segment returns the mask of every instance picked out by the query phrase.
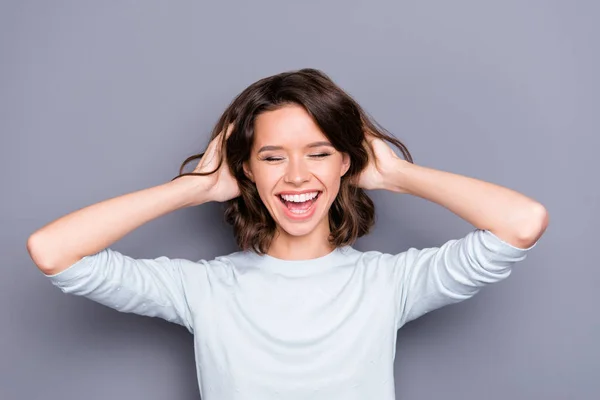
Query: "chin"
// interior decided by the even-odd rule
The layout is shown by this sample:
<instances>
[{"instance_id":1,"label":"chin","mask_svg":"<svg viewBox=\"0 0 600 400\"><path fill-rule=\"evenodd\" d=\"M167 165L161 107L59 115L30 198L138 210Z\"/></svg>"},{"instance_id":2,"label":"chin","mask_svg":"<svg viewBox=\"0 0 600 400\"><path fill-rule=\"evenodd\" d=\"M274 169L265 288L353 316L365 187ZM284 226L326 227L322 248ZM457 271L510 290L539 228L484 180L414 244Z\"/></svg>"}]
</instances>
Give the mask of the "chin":
<instances>
[{"instance_id":1,"label":"chin","mask_svg":"<svg viewBox=\"0 0 600 400\"><path fill-rule=\"evenodd\" d=\"M302 237L306 236L310 234L316 230L318 226L320 221L316 221L318 223L304 224L301 226L283 222L277 221L276 222L280 230L286 234L292 237Z\"/></svg>"}]
</instances>

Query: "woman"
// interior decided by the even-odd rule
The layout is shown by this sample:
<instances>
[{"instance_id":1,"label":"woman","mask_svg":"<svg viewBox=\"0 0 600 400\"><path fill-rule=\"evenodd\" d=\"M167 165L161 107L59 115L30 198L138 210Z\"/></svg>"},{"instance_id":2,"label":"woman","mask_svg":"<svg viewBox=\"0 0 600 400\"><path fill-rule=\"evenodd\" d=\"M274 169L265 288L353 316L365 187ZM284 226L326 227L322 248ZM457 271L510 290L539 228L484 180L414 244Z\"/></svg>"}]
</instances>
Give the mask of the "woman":
<instances>
[{"instance_id":1,"label":"woman","mask_svg":"<svg viewBox=\"0 0 600 400\"><path fill-rule=\"evenodd\" d=\"M432 310L470 298L485 285L507 278L514 263L524 259L528 250L534 247L549 222L543 205L510 189L467 177L415 165L406 147L369 120L365 112L324 74L312 68L275 75L252 84L234 100L217 123L206 153L186 160L176 178L167 183L100 202L64 216L35 232L28 241L29 254L42 272L64 292L84 296L123 312L159 317L183 325L194 334L198 382L203 399L394 399L393 368L397 330L404 324ZM194 261L161 257L154 259L133 259L108 247L139 226L171 211L212 201L227 202L226 220L233 225L240 251L210 260ZM364 191L380 189L414 195L440 204L472 224L476 228L461 239L450 240L441 246L386 254L375 251L361 252L351 247L355 240L368 232L374 221L374 205ZM187 162L201 158L193 173L180 173ZM397 146L405 159L399 158L386 141Z\"/></svg>"}]
</instances>

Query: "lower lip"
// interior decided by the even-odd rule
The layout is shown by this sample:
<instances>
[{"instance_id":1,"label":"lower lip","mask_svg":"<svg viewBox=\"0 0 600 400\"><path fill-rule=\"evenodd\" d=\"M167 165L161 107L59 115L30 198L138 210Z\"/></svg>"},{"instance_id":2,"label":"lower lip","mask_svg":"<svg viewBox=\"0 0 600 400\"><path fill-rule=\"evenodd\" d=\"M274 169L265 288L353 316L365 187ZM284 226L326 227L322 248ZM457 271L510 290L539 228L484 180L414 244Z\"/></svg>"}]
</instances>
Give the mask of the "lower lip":
<instances>
[{"instance_id":1,"label":"lower lip","mask_svg":"<svg viewBox=\"0 0 600 400\"><path fill-rule=\"evenodd\" d=\"M314 213L318 202L321 197L322 193L320 193L316 199L307 210L301 213L295 213L290 210L279 198L277 200L280 204L283 209L284 213L289 219L296 220L304 220L310 218Z\"/></svg>"}]
</instances>

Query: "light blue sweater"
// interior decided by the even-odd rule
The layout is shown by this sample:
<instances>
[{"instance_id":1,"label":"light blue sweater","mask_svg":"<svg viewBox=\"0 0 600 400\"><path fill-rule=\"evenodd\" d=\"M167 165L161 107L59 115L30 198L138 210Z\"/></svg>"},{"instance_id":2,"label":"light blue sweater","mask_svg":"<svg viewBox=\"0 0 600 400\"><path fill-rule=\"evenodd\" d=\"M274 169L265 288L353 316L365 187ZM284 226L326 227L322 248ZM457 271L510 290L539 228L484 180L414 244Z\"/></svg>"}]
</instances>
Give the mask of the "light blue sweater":
<instances>
[{"instance_id":1,"label":"light blue sweater","mask_svg":"<svg viewBox=\"0 0 600 400\"><path fill-rule=\"evenodd\" d=\"M393 372L397 330L409 321L435 309L470 298L484 286L508 278L514 263L524 259L528 250L515 247L501 240L489 231L475 230L458 240L451 240L439 247L420 249L411 248L398 254L386 254L374 251L362 252L348 246L316 259L301 261L286 261L249 252L238 252L211 260L193 261L163 257L152 259L134 259L109 248L85 257L62 272L47 277L64 292L83 296L120 311L161 318L185 326L194 336L198 383L203 400L227 400L240 399L393 400L395 396Z\"/></svg>"}]
</instances>

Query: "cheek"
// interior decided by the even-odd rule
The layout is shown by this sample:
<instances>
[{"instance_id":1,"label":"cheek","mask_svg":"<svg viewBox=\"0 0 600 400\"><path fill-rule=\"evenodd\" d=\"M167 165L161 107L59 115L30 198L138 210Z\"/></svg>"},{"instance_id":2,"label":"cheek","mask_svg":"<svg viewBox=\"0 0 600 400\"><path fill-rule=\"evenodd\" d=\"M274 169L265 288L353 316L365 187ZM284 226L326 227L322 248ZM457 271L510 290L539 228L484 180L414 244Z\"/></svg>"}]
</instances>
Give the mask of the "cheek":
<instances>
[{"instance_id":1,"label":"cheek","mask_svg":"<svg viewBox=\"0 0 600 400\"><path fill-rule=\"evenodd\" d=\"M335 176L337 177L333 177L333 181L332 179L329 191L330 190L332 196L330 197L336 197L339 191L341 182L339 176Z\"/></svg>"},{"instance_id":2,"label":"cheek","mask_svg":"<svg viewBox=\"0 0 600 400\"><path fill-rule=\"evenodd\" d=\"M322 183L324 183L329 191L337 193L340 186L341 179L340 172L340 165L336 163L335 165L330 165L325 168L320 168L317 176L318 176Z\"/></svg>"},{"instance_id":3,"label":"cheek","mask_svg":"<svg viewBox=\"0 0 600 400\"><path fill-rule=\"evenodd\" d=\"M277 176L277 172L272 168L265 168L255 167L253 170L254 182L261 197L264 201L264 196L270 196L278 180Z\"/></svg>"}]
</instances>

